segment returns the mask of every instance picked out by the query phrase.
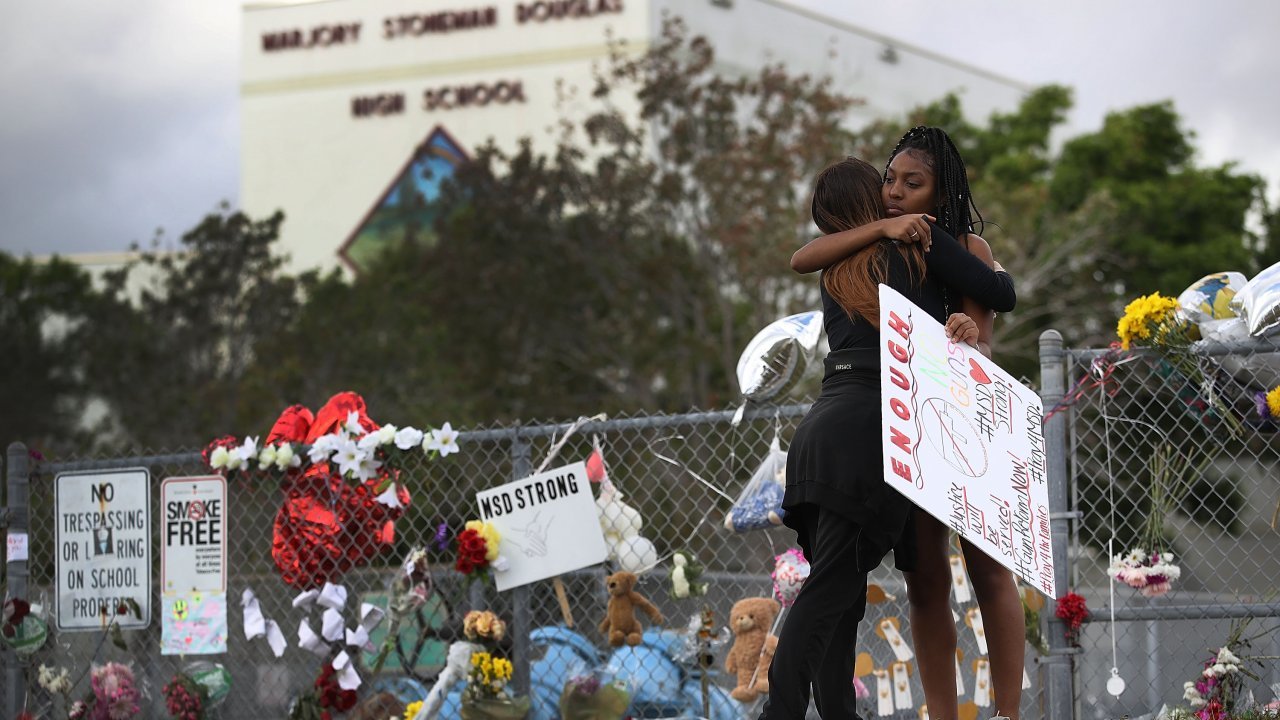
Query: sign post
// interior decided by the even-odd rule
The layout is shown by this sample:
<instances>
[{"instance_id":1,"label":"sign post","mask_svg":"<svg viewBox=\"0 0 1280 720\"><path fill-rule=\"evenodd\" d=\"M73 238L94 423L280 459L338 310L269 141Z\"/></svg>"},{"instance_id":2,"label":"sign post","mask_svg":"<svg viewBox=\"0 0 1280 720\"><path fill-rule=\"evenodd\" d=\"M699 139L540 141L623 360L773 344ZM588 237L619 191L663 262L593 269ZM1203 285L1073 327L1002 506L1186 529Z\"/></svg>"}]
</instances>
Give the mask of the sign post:
<instances>
[{"instance_id":1,"label":"sign post","mask_svg":"<svg viewBox=\"0 0 1280 720\"><path fill-rule=\"evenodd\" d=\"M882 424L884 475L893 488L1016 574L1023 581L1052 598L1058 597L1051 546L1042 403L1037 395L975 349L948 341L943 326L890 287L880 284Z\"/></svg>"},{"instance_id":2,"label":"sign post","mask_svg":"<svg viewBox=\"0 0 1280 720\"><path fill-rule=\"evenodd\" d=\"M123 629L147 628L151 619L150 474L145 468L134 469L64 473L55 476L56 624L58 631L102 630L113 620ZM141 611L141 618L119 610L129 602L136 602Z\"/></svg>"}]
</instances>

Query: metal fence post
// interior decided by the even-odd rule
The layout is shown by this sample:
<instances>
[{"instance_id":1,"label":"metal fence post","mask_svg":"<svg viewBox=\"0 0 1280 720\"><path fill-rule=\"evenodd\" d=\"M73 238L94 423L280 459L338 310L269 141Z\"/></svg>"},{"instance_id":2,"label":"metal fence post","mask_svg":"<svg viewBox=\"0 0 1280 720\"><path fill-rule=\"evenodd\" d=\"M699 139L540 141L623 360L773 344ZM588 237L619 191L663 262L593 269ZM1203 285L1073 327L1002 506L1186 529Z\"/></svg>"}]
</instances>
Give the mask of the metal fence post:
<instances>
[{"instance_id":1,"label":"metal fence post","mask_svg":"<svg viewBox=\"0 0 1280 720\"><path fill-rule=\"evenodd\" d=\"M1050 507L1052 552L1055 559L1055 581L1059 588L1067 588L1071 576L1069 572L1069 489L1066 414L1058 412L1045 422L1044 429ZM1069 720L1074 717L1074 657L1066 641L1064 624L1050 613L1049 618L1048 642L1051 655L1045 659L1045 698L1046 714L1049 720ZM1063 338L1056 330L1046 330L1039 337L1039 354L1041 373L1041 397L1045 409L1053 408L1063 399L1065 387Z\"/></svg>"},{"instance_id":2,"label":"metal fence post","mask_svg":"<svg viewBox=\"0 0 1280 720\"><path fill-rule=\"evenodd\" d=\"M532 630L530 614L531 595L529 585L523 585L513 589L513 625L514 631L512 635L515 672L515 684L519 692L527 695L530 690L530 679L529 634ZM512 466L512 480L518 480L532 475L531 449L529 441L523 437L518 426L512 436L511 448Z\"/></svg>"},{"instance_id":3,"label":"metal fence post","mask_svg":"<svg viewBox=\"0 0 1280 720\"><path fill-rule=\"evenodd\" d=\"M23 443L15 442L7 447L6 481L7 497L5 516L8 535L29 533L29 451ZM4 670L3 717L15 718L22 709L25 692L25 662L13 650L4 650ZM6 555L6 576L9 597L26 599L28 592L28 560L16 560Z\"/></svg>"}]
</instances>

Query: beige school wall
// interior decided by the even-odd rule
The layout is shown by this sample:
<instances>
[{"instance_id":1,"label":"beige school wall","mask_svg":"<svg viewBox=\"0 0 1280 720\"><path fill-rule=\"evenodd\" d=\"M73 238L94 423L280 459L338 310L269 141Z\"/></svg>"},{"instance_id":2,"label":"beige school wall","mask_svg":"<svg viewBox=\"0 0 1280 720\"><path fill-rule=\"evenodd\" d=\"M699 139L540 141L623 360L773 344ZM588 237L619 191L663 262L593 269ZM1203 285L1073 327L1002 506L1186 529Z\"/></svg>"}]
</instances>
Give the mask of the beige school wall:
<instances>
[{"instance_id":1,"label":"beige school wall","mask_svg":"<svg viewBox=\"0 0 1280 720\"><path fill-rule=\"evenodd\" d=\"M506 149L527 135L541 148L550 147L551 130L562 117L580 117L586 108L579 98L564 102L564 89L589 93L593 66L608 58L607 34L625 40L630 51L643 51L660 31L664 13L680 14L694 32L709 36L723 71L749 74L768 62L782 62L792 71L832 76L841 91L866 99L846 120L853 129L879 117L895 116L949 92L958 92L975 121L995 110L1012 110L1029 88L1020 82L932 53L914 43L878 35L777 0L591 0L587 3L494 1L425 5L411 0L332 0L323 2L250 4L243 11L241 86L241 204L255 217L282 208L287 215L280 246L293 257L293 270L340 265L339 250L433 128L442 127L468 153L491 138ZM278 49L282 39L316 37L320 45ZM457 87L485 89L459 107ZM555 15L567 7L578 8L577 13Z\"/></svg>"}]
</instances>

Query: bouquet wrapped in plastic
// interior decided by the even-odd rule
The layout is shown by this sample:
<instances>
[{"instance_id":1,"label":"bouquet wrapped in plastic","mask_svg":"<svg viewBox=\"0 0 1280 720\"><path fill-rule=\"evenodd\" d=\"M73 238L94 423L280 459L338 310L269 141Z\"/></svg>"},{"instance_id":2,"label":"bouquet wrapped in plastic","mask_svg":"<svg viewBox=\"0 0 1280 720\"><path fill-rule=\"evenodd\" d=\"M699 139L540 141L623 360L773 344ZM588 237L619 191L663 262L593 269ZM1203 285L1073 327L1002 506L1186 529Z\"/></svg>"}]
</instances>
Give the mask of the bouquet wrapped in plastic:
<instances>
[{"instance_id":1,"label":"bouquet wrapped in plastic","mask_svg":"<svg viewBox=\"0 0 1280 720\"><path fill-rule=\"evenodd\" d=\"M574 674L566 682L559 701L559 710L562 720L617 720L625 715L631 699L630 690L624 681L615 678L605 669L599 668Z\"/></svg>"}]
</instances>

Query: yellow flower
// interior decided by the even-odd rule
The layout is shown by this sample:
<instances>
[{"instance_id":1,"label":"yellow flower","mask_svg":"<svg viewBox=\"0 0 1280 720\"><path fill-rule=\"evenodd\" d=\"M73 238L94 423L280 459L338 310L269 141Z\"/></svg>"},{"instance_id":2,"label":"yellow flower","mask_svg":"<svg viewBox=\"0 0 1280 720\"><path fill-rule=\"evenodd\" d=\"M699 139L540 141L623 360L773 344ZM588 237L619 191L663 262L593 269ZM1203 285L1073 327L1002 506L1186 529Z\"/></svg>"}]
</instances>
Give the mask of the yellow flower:
<instances>
[{"instance_id":1,"label":"yellow flower","mask_svg":"<svg viewBox=\"0 0 1280 720\"><path fill-rule=\"evenodd\" d=\"M417 713L424 703L421 701L416 701L408 704L406 707L403 716L404 720L413 720Z\"/></svg>"},{"instance_id":2,"label":"yellow flower","mask_svg":"<svg viewBox=\"0 0 1280 720\"><path fill-rule=\"evenodd\" d=\"M497 677L502 680L508 680L512 677L513 669L512 663L508 660L499 658L495 662L495 673Z\"/></svg>"},{"instance_id":3,"label":"yellow flower","mask_svg":"<svg viewBox=\"0 0 1280 720\"><path fill-rule=\"evenodd\" d=\"M1266 400L1268 409L1272 417L1280 419L1280 384L1267 393Z\"/></svg>"},{"instance_id":4,"label":"yellow flower","mask_svg":"<svg viewBox=\"0 0 1280 720\"><path fill-rule=\"evenodd\" d=\"M1129 303L1117 325L1117 334L1124 349L1128 350L1137 341L1151 340L1159 345L1166 335L1176 328L1176 311L1178 304L1176 299L1163 296L1158 293L1140 297Z\"/></svg>"}]
</instances>

